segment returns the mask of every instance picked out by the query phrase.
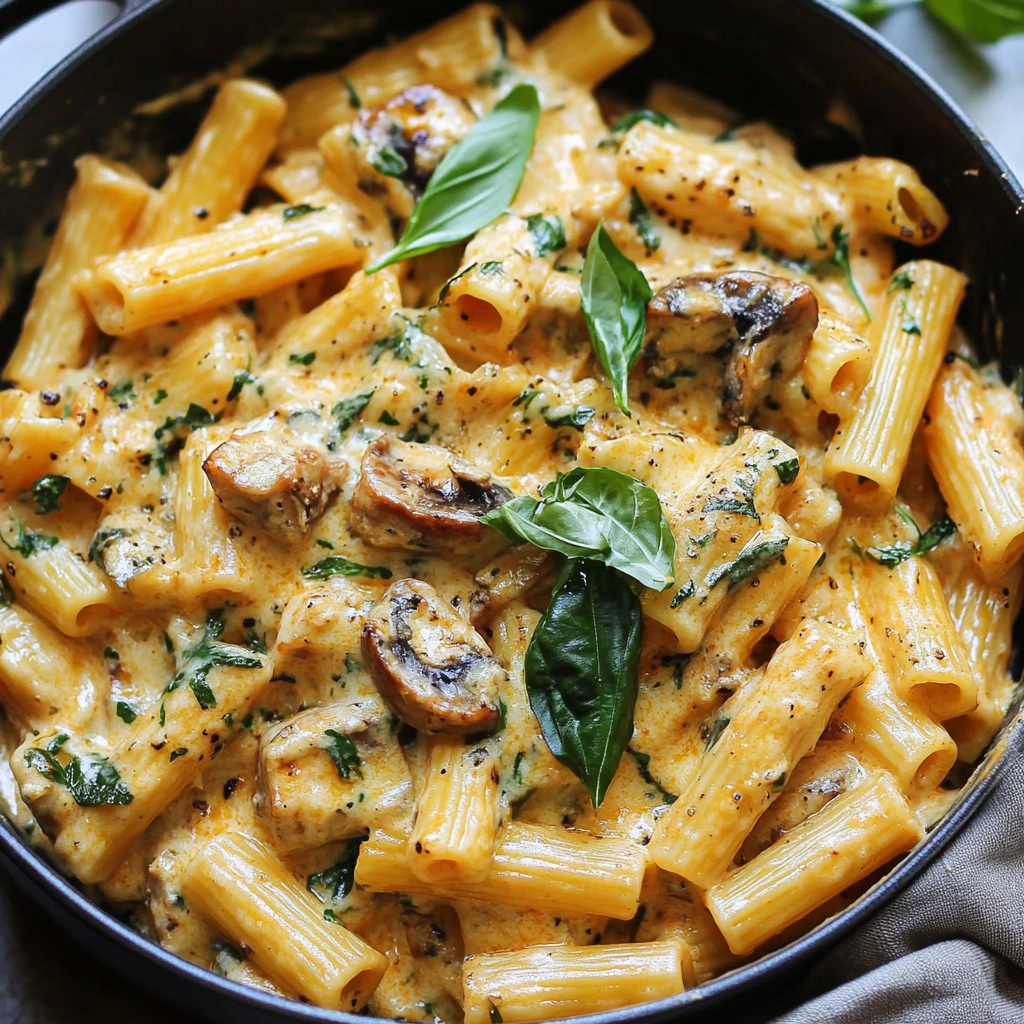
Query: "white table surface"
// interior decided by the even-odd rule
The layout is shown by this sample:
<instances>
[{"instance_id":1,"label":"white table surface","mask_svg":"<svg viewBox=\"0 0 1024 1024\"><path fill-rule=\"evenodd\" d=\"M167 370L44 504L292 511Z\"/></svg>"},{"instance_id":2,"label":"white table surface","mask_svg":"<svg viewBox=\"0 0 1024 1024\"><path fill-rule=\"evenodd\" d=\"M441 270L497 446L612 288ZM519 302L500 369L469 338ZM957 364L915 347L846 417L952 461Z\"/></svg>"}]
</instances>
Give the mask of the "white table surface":
<instances>
[{"instance_id":1,"label":"white table surface","mask_svg":"<svg viewBox=\"0 0 1024 1024\"><path fill-rule=\"evenodd\" d=\"M94 961L40 915L4 876L0 876L0 1021L4 1024L88 1024L102 1020L133 1024L190 1024L186 1017L152 1004L145 995ZM889 14L877 27L939 83L980 126L1017 174L1024 179L1024 37L1011 38L989 47L977 47L960 40L913 7ZM106 0L76 0L20 29L0 43L0 112L6 109L44 73L118 11L117 5Z\"/></svg>"}]
</instances>

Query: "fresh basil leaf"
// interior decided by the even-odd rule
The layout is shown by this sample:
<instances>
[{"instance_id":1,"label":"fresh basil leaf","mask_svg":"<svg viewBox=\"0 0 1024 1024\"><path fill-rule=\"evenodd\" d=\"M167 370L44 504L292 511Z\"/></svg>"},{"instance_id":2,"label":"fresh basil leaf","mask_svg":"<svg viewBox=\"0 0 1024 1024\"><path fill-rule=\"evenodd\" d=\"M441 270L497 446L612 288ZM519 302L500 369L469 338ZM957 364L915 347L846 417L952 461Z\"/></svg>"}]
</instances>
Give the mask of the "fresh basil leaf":
<instances>
[{"instance_id":1,"label":"fresh basil leaf","mask_svg":"<svg viewBox=\"0 0 1024 1024\"><path fill-rule=\"evenodd\" d=\"M10 550L14 551L27 558L52 548L60 541L57 536L35 533L25 530L24 525L19 519L17 523L17 531L14 538L14 543L9 543L0 533L0 540Z\"/></svg>"},{"instance_id":2,"label":"fresh basil leaf","mask_svg":"<svg viewBox=\"0 0 1024 1024\"><path fill-rule=\"evenodd\" d=\"M173 443L180 440L183 432L179 428L185 427L190 432L202 427L211 425L219 420L222 413L212 414L196 403L190 403L185 413L175 417L167 417L164 422L154 433L156 447L153 460L161 476L166 474L166 463ZM171 435L170 440L164 441L166 435Z\"/></svg>"},{"instance_id":3,"label":"fresh basil leaf","mask_svg":"<svg viewBox=\"0 0 1024 1024\"><path fill-rule=\"evenodd\" d=\"M314 206L306 203L287 206L282 212L283 220L287 222L313 213L322 211L326 207L320 206Z\"/></svg>"},{"instance_id":4,"label":"fresh basil leaf","mask_svg":"<svg viewBox=\"0 0 1024 1024\"><path fill-rule=\"evenodd\" d=\"M636 124L642 122L649 122L659 127L678 127L677 123L670 117L658 111L647 109L640 109L628 113L619 118L612 126L610 134L599 143L599 147L617 147L626 133Z\"/></svg>"},{"instance_id":5,"label":"fresh basil leaf","mask_svg":"<svg viewBox=\"0 0 1024 1024\"><path fill-rule=\"evenodd\" d=\"M1024 33L1024 2L1020 0L925 0L925 6L932 14L953 30L979 43L993 43L1007 36Z\"/></svg>"},{"instance_id":6,"label":"fresh basil leaf","mask_svg":"<svg viewBox=\"0 0 1024 1024\"><path fill-rule=\"evenodd\" d=\"M661 244L661 239L655 228L655 223L637 190L634 187L631 191L629 215L629 221L635 228L639 237L649 252L657 250Z\"/></svg>"},{"instance_id":7,"label":"fresh basil leaf","mask_svg":"<svg viewBox=\"0 0 1024 1024\"><path fill-rule=\"evenodd\" d=\"M263 661L248 648L220 642L218 638L224 627L223 621L211 616L205 624L203 635L197 642L182 652L180 668L164 691L170 693L186 683L192 691L200 707L205 710L217 705L215 696L207 680L210 670L216 667L236 667L252 669L262 668Z\"/></svg>"},{"instance_id":8,"label":"fresh basil leaf","mask_svg":"<svg viewBox=\"0 0 1024 1024\"><path fill-rule=\"evenodd\" d=\"M324 748L329 755L342 779L349 779L353 772L362 779L361 760L357 747L351 739L334 729L327 729L324 734L326 738Z\"/></svg>"},{"instance_id":9,"label":"fresh basil leaf","mask_svg":"<svg viewBox=\"0 0 1024 1024\"><path fill-rule=\"evenodd\" d=\"M894 568L911 557L920 556L935 548L941 541L955 534L957 530L955 523L945 514L934 522L923 533L907 508L898 504L895 509L898 515L913 528L918 537L914 543L902 541L886 546L873 546L866 549L865 553L875 561L888 568Z\"/></svg>"},{"instance_id":10,"label":"fresh basil leaf","mask_svg":"<svg viewBox=\"0 0 1024 1024\"><path fill-rule=\"evenodd\" d=\"M662 785L649 771L649 765L651 758L650 754L635 749L631 746L627 746L626 751L634 760L641 778L650 785L654 786L666 804L672 804L678 799L678 795L667 791Z\"/></svg>"},{"instance_id":11,"label":"fresh basil leaf","mask_svg":"<svg viewBox=\"0 0 1024 1024\"><path fill-rule=\"evenodd\" d=\"M391 146L385 143L371 158L370 163L377 171L383 175L400 179L409 169L408 164L404 157Z\"/></svg>"},{"instance_id":12,"label":"fresh basil leaf","mask_svg":"<svg viewBox=\"0 0 1024 1024\"><path fill-rule=\"evenodd\" d=\"M754 503L754 479L746 473L741 473L736 476L734 483L734 490L739 493L740 497L731 494L728 487L721 488L718 494L709 496L706 500L702 510L704 514L716 511L734 512L754 518L758 522L762 521Z\"/></svg>"},{"instance_id":13,"label":"fresh basil leaf","mask_svg":"<svg viewBox=\"0 0 1024 1024\"><path fill-rule=\"evenodd\" d=\"M127 724L133 723L137 717L137 713L131 705L124 701L116 701L116 713L118 718Z\"/></svg>"},{"instance_id":14,"label":"fresh basil leaf","mask_svg":"<svg viewBox=\"0 0 1024 1024\"><path fill-rule=\"evenodd\" d=\"M517 498L485 514L481 520L513 540L524 540L536 546L572 557L593 559L623 572L647 587L662 591L671 583L675 551L675 541L656 492L633 478L606 467L579 467L568 474L560 475L542 489L540 501L530 497Z\"/></svg>"},{"instance_id":15,"label":"fresh basil leaf","mask_svg":"<svg viewBox=\"0 0 1024 1024\"><path fill-rule=\"evenodd\" d=\"M569 427L582 431L584 427L592 418L595 414L595 409L588 406L582 405L571 409L563 414L559 408L552 409L548 407L541 412L546 424L552 428Z\"/></svg>"},{"instance_id":16,"label":"fresh basil leaf","mask_svg":"<svg viewBox=\"0 0 1024 1024\"><path fill-rule=\"evenodd\" d=\"M774 465L779 479L782 485L787 486L794 482L799 474L799 458L795 458Z\"/></svg>"},{"instance_id":17,"label":"fresh basil leaf","mask_svg":"<svg viewBox=\"0 0 1024 1024\"><path fill-rule=\"evenodd\" d=\"M312 566L306 567L301 570L303 576L310 579L323 580L336 576L352 577L362 575L372 578L390 579L393 574L391 568L380 566L366 566L352 561L341 556L329 556Z\"/></svg>"},{"instance_id":18,"label":"fresh basil leaf","mask_svg":"<svg viewBox=\"0 0 1024 1024\"><path fill-rule=\"evenodd\" d=\"M913 279L908 271L904 269L895 273L892 277L887 288L887 294L902 290L910 290L914 285Z\"/></svg>"},{"instance_id":19,"label":"fresh basil leaf","mask_svg":"<svg viewBox=\"0 0 1024 1024\"><path fill-rule=\"evenodd\" d=\"M91 753L71 756L66 765L61 764L57 756L67 739L67 734L60 733L44 748L31 748L25 752L25 761L50 781L66 787L77 804L87 807L111 805L123 806L131 803L134 798L121 778L119 773L106 757Z\"/></svg>"},{"instance_id":20,"label":"fresh basil leaf","mask_svg":"<svg viewBox=\"0 0 1024 1024\"><path fill-rule=\"evenodd\" d=\"M489 224L506 210L518 191L533 144L540 115L540 103L536 87L524 83L516 86L447 153L433 173L396 246L365 269L372 273L399 260L426 253L463 240Z\"/></svg>"},{"instance_id":21,"label":"fresh basil leaf","mask_svg":"<svg viewBox=\"0 0 1024 1024\"><path fill-rule=\"evenodd\" d=\"M232 401L238 398L244 386L255 382L256 376L247 369L237 373L233 379L232 386L226 397L226 401Z\"/></svg>"},{"instance_id":22,"label":"fresh basil leaf","mask_svg":"<svg viewBox=\"0 0 1024 1024\"><path fill-rule=\"evenodd\" d=\"M543 256L551 252L558 252L565 248L567 244L562 219L556 215L547 216L540 214L525 217L527 226L533 238L537 251L537 256Z\"/></svg>"},{"instance_id":23,"label":"fresh basil leaf","mask_svg":"<svg viewBox=\"0 0 1024 1024\"><path fill-rule=\"evenodd\" d=\"M853 275L849 259L849 233L844 231L842 224L836 223L833 227L831 234L831 241L834 249L826 262L831 262L843 272L848 288L867 319L871 319L870 311Z\"/></svg>"},{"instance_id":24,"label":"fresh basil leaf","mask_svg":"<svg viewBox=\"0 0 1024 1024\"><path fill-rule=\"evenodd\" d=\"M606 565L584 559L567 560L557 578L550 603L535 630L525 658L525 677L530 703L552 754L583 780L595 808L601 804L633 731L633 711L637 694L637 673L643 626L640 602L626 581Z\"/></svg>"},{"instance_id":25,"label":"fresh basil leaf","mask_svg":"<svg viewBox=\"0 0 1024 1024\"><path fill-rule=\"evenodd\" d=\"M355 867L362 839L350 840L340 859L324 871L310 875L307 879L306 888L322 903L335 905L343 901L353 888Z\"/></svg>"},{"instance_id":26,"label":"fresh basil leaf","mask_svg":"<svg viewBox=\"0 0 1024 1024\"><path fill-rule=\"evenodd\" d=\"M31 494L36 503L35 513L42 515L61 509L60 499L69 482L69 478L61 475L47 474L31 484Z\"/></svg>"},{"instance_id":27,"label":"fresh basil leaf","mask_svg":"<svg viewBox=\"0 0 1024 1024\"><path fill-rule=\"evenodd\" d=\"M921 330L918 322L912 313L908 310L906 295L901 298L901 305L903 316L900 327L904 334L921 336Z\"/></svg>"},{"instance_id":28,"label":"fresh basil leaf","mask_svg":"<svg viewBox=\"0 0 1024 1024\"><path fill-rule=\"evenodd\" d=\"M600 222L588 245L581 283L581 306L594 350L601 365L611 382L616 405L629 416L627 388L628 375L640 353L646 324L647 305L653 294L645 277L636 266L620 252Z\"/></svg>"},{"instance_id":29,"label":"fresh basil leaf","mask_svg":"<svg viewBox=\"0 0 1024 1024\"><path fill-rule=\"evenodd\" d=\"M731 590L750 576L765 569L783 556L789 541L789 537L773 538L766 538L762 531L758 531L744 546L735 559L724 563L711 570L705 578L705 585L709 591L724 579Z\"/></svg>"},{"instance_id":30,"label":"fresh basil leaf","mask_svg":"<svg viewBox=\"0 0 1024 1024\"><path fill-rule=\"evenodd\" d=\"M347 430L367 405L375 393L376 388L371 388L340 400L333 406L331 413L335 420L335 431L339 436Z\"/></svg>"}]
</instances>

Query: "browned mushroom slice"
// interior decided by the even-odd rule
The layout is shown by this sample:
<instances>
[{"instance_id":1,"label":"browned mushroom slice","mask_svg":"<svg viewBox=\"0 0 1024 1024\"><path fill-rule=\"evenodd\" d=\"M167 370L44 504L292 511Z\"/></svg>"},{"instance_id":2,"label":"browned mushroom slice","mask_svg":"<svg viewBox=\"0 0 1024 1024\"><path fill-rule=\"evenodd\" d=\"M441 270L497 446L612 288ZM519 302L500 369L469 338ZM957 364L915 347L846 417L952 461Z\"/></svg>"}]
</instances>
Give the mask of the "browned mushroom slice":
<instances>
[{"instance_id":1,"label":"browned mushroom slice","mask_svg":"<svg viewBox=\"0 0 1024 1024\"><path fill-rule=\"evenodd\" d=\"M420 194L431 174L452 146L469 131L476 119L467 104L430 85L417 85L406 89L381 108L362 110L353 126L353 139L360 150L361 158L380 174L403 182L416 197Z\"/></svg>"},{"instance_id":2,"label":"browned mushroom slice","mask_svg":"<svg viewBox=\"0 0 1024 1024\"><path fill-rule=\"evenodd\" d=\"M725 357L723 396L723 413L736 424L748 421L758 403L764 399L775 381L789 377L801 363L818 322L818 304L812 290L803 283L755 272L733 271L722 273L698 273L678 278L658 292L648 307L647 347L661 363L671 362L681 355L717 353Z\"/></svg>"},{"instance_id":3,"label":"browned mushroom slice","mask_svg":"<svg viewBox=\"0 0 1024 1024\"><path fill-rule=\"evenodd\" d=\"M362 461L361 478L353 494L351 530L369 543L379 547L417 549L427 546L456 550L472 546L481 539L485 530L479 520L488 511L502 504L512 496L507 489L492 482L490 476L441 447L400 441L385 435L369 446Z\"/></svg>"},{"instance_id":4,"label":"browned mushroom slice","mask_svg":"<svg viewBox=\"0 0 1024 1024\"><path fill-rule=\"evenodd\" d=\"M330 457L324 445L313 435L293 430L281 418L268 420L265 429L244 428L214 449L204 462L203 468L217 497L230 515L252 526L285 536L304 533L325 510L332 496L341 486L347 473L345 464Z\"/></svg>"},{"instance_id":5,"label":"browned mushroom slice","mask_svg":"<svg viewBox=\"0 0 1024 1024\"><path fill-rule=\"evenodd\" d=\"M478 632L446 603L428 583L414 579L403 579L392 585L368 616L361 635L364 662L385 701L402 720L422 732L478 735L491 732L498 726L498 688L507 675Z\"/></svg>"}]
</instances>

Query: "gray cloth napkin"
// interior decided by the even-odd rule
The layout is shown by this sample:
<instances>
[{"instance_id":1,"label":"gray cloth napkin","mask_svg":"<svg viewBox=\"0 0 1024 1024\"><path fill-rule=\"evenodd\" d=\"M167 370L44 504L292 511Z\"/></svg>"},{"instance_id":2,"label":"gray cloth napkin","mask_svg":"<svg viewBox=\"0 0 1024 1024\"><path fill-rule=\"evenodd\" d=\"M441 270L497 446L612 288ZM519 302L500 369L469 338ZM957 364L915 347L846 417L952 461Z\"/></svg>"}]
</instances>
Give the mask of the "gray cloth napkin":
<instances>
[{"instance_id":1,"label":"gray cloth napkin","mask_svg":"<svg viewBox=\"0 0 1024 1024\"><path fill-rule=\"evenodd\" d=\"M1008 743L1003 767L992 793L965 828L910 887L814 965L789 994L789 1004L808 1000L774 1020L776 1024L1010 1024L1024 1021L1024 724L1018 723Z\"/></svg>"}]
</instances>

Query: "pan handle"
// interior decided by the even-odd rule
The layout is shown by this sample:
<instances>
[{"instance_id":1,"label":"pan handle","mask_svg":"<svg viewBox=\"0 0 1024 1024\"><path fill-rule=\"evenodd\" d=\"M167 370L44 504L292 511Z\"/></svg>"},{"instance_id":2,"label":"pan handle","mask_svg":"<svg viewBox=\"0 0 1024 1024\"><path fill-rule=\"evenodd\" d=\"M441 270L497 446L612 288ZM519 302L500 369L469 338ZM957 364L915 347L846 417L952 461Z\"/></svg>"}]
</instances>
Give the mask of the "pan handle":
<instances>
[{"instance_id":1,"label":"pan handle","mask_svg":"<svg viewBox=\"0 0 1024 1024\"><path fill-rule=\"evenodd\" d=\"M64 4L68 0L0 0L0 41L24 24L43 14ZM132 10L145 4L148 0L120 0L121 10L111 21L116 21Z\"/></svg>"}]
</instances>

